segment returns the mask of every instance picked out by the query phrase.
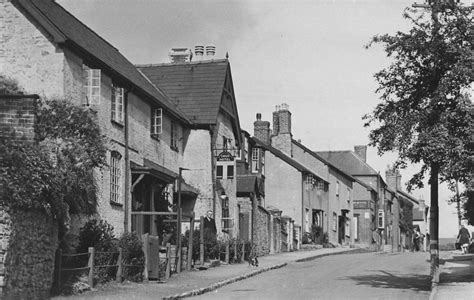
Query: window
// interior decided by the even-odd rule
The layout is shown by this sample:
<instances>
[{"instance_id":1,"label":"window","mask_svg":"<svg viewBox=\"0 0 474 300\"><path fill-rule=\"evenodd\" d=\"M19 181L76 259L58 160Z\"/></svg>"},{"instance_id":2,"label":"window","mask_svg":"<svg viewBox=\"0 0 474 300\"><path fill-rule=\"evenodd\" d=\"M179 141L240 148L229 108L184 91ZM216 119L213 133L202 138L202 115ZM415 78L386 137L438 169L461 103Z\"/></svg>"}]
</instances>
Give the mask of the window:
<instances>
[{"instance_id":1,"label":"window","mask_svg":"<svg viewBox=\"0 0 474 300\"><path fill-rule=\"evenodd\" d=\"M221 179L223 178L223 167L222 165L218 165L216 171L216 178Z\"/></svg>"},{"instance_id":2,"label":"window","mask_svg":"<svg viewBox=\"0 0 474 300\"><path fill-rule=\"evenodd\" d=\"M178 148L178 136L177 123L173 121L171 123L171 134L170 147L173 149L177 150Z\"/></svg>"},{"instance_id":3,"label":"window","mask_svg":"<svg viewBox=\"0 0 474 300\"><path fill-rule=\"evenodd\" d=\"M260 168L262 176L263 175L265 175L265 156L263 151L262 150L261 157L261 163Z\"/></svg>"},{"instance_id":4,"label":"window","mask_svg":"<svg viewBox=\"0 0 474 300\"><path fill-rule=\"evenodd\" d=\"M231 146L231 141L232 141L231 139L224 136L223 137L223 149L226 150L230 148Z\"/></svg>"},{"instance_id":5,"label":"window","mask_svg":"<svg viewBox=\"0 0 474 300\"><path fill-rule=\"evenodd\" d=\"M307 190L311 190L313 189L313 185L315 181L315 179L313 175L312 174L308 174L306 177L306 188Z\"/></svg>"},{"instance_id":6,"label":"window","mask_svg":"<svg viewBox=\"0 0 474 300\"><path fill-rule=\"evenodd\" d=\"M228 165L227 168L227 178L229 179L233 179L234 177L234 166L232 165Z\"/></svg>"},{"instance_id":7,"label":"window","mask_svg":"<svg viewBox=\"0 0 474 300\"><path fill-rule=\"evenodd\" d=\"M339 181L336 181L336 196L339 196L340 192L340 185Z\"/></svg>"},{"instance_id":8,"label":"window","mask_svg":"<svg viewBox=\"0 0 474 300\"><path fill-rule=\"evenodd\" d=\"M252 158L252 171L253 173L257 173L259 169L258 162L259 164L259 149L257 148L252 148L252 155L251 160Z\"/></svg>"},{"instance_id":9,"label":"window","mask_svg":"<svg viewBox=\"0 0 474 300\"><path fill-rule=\"evenodd\" d=\"M120 153L114 151L111 153L110 166L110 202L117 204L123 204L121 194L121 157Z\"/></svg>"},{"instance_id":10,"label":"window","mask_svg":"<svg viewBox=\"0 0 474 300\"><path fill-rule=\"evenodd\" d=\"M384 228L384 212L381 208L378 212L377 224L378 228Z\"/></svg>"},{"instance_id":11,"label":"window","mask_svg":"<svg viewBox=\"0 0 474 300\"><path fill-rule=\"evenodd\" d=\"M320 180L317 180L317 189L321 191L325 190L325 185L324 181Z\"/></svg>"},{"instance_id":12,"label":"window","mask_svg":"<svg viewBox=\"0 0 474 300\"><path fill-rule=\"evenodd\" d=\"M337 213L335 212L333 212L333 219L332 230L335 231L337 230L337 221L338 221L337 217Z\"/></svg>"},{"instance_id":13,"label":"window","mask_svg":"<svg viewBox=\"0 0 474 300\"><path fill-rule=\"evenodd\" d=\"M115 85L112 85L111 114L111 119L116 122L122 124L124 123L124 89L119 87Z\"/></svg>"},{"instance_id":14,"label":"window","mask_svg":"<svg viewBox=\"0 0 474 300\"><path fill-rule=\"evenodd\" d=\"M84 104L88 106L91 105L96 105L100 103L101 85L101 69L91 69L84 65L83 68L83 74L84 92L85 96L84 100Z\"/></svg>"},{"instance_id":15,"label":"window","mask_svg":"<svg viewBox=\"0 0 474 300\"><path fill-rule=\"evenodd\" d=\"M152 110L151 130L151 134L155 136L161 134L162 132L162 110L161 108L157 108Z\"/></svg>"}]
</instances>

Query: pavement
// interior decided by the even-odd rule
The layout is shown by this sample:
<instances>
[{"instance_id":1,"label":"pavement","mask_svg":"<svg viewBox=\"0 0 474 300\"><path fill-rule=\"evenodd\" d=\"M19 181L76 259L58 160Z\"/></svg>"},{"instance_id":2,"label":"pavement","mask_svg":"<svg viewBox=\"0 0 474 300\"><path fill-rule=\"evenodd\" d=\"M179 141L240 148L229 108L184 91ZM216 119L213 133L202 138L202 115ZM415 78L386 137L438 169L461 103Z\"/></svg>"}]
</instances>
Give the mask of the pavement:
<instances>
[{"instance_id":1,"label":"pavement","mask_svg":"<svg viewBox=\"0 0 474 300\"><path fill-rule=\"evenodd\" d=\"M450 300L454 299L459 300L470 300L474 299L474 254L468 254L464 255L459 251L440 251L440 282L435 286L432 289L430 300Z\"/></svg>"},{"instance_id":2,"label":"pavement","mask_svg":"<svg viewBox=\"0 0 474 300\"><path fill-rule=\"evenodd\" d=\"M205 270L201 271L197 270L188 271L184 271L178 274L174 274L165 282L159 283L152 281L145 283L131 283L119 284L115 283L75 296L64 296L54 297L54 299L111 299L115 300L122 299L178 299L203 294L219 288L225 285L257 275L264 272L283 267L292 262L306 261L326 256L354 252L367 251L367 250L355 248L338 247L336 248L327 248L281 253L259 257L259 267L250 266L246 263L223 265Z\"/></svg>"}]
</instances>

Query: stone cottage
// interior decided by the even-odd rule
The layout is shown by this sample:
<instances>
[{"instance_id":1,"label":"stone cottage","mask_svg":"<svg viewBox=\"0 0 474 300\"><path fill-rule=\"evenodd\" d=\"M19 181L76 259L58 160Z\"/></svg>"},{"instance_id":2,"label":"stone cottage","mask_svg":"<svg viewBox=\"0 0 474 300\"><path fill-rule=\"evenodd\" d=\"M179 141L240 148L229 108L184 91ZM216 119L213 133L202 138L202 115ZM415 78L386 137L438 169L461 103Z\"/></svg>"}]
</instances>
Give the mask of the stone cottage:
<instances>
[{"instance_id":1,"label":"stone cottage","mask_svg":"<svg viewBox=\"0 0 474 300\"><path fill-rule=\"evenodd\" d=\"M45 98L60 98L96 111L100 127L108 142L107 156L109 167L95 173L99 189L98 215L113 225L117 235L129 230L134 230L140 233L159 234L161 222L146 212L173 210L174 184L184 160L184 152L193 122L173 104L167 96L152 84L113 46L54 1L6 0L0 2L2 17L0 28L0 72L17 79L19 83L27 92L37 94ZM198 190L189 188L192 198L197 196ZM77 224L73 229L77 230L83 220L76 218Z\"/></svg>"},{"instance_id":2,"label":"stone cottage","mask_svg":"<svg viewBox=\"0 0 474 300\"><path fill-rule=\"evenodd\" d=\"M183 166L189 170L183 171L183 176L187 182L201 191L193 207L197 218L203 215L209 210L213 211L219 235L234 237L239 237L239 208L237 198L236 161L241 145L241 132L231 72L230 62L226 59L212 59L215 51L215 46L196 46L195 53L195 61L191 61L189 54L181 55L187 51L180 51L172 63L141 65L137 68L156 86L164 91L170 98L174 105L192 121L193 126L186 139L186 146L183 157Z\"/></svg>"}]
</instances>

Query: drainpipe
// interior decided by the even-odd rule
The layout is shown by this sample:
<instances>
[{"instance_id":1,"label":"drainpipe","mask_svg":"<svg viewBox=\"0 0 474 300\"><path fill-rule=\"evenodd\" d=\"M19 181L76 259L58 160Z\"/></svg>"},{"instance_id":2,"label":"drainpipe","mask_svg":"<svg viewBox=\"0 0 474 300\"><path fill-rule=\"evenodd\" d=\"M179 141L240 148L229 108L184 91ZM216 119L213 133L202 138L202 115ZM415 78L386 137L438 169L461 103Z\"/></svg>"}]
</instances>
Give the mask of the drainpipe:
<instances>
[{"instance_id":1,"label":"drainpipe","mask_svg":"<svg viewBox=\"0 0 474 300\"><path fill-rule=\"evenodd\" d=\"M124 188L125 192L124 203L124 232L128 234L129 228L129 213L130 191L130 172L129 149L129 137L128 114L128 102L129 90L126 90L124 94L124 122L125 148L125 181Z\"/></svg>"},{"instance_id":2,"label":"drainpipe","mask_svg":"<svg viewBox=\"0 0 474 300\"><path fill-rule=\"evenodd\" d=\"M216 165L214 160L215 146L216 137L214 137L214 133L217 133L217 130L215 130L215 126L211 126L209 131L210 135L210 139L211 159L211 170L212 190L212 196L213 201L212 205L213 215L214 221L216 218L216 184L215 165Z\"/></svg>"}]
</instances>

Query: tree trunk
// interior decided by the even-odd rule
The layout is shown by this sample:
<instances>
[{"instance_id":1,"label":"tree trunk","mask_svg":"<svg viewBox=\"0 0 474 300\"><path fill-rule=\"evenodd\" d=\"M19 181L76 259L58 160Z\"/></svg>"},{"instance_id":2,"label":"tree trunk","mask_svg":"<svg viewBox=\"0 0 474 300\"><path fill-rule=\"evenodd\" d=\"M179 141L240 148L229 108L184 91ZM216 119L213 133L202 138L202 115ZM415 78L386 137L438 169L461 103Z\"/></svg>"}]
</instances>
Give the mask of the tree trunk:
<instances>
[{"instance_id":1,"label":"tree trunk","mask_svg":"<svg viewBox=\"0 0 474 300\"><path fill-rule=\"evenodd\" d=\"M5 282L4 297L8 299L45 299L49 298L53 280L55 252L58 245L58 229L57 222L45 213L36 211L10 211L9 213L11 220L11 231L5 263Z\"/></svg>"},{"instance_id":2,"label":"tree trunk","mask_svg":"<svg viewBox=\"0 0 474 300\"><path fill-rule=\"evenodd\" d=\"M438 177L439 169L437 164L433 163L431 166L430 182L430 196L431 200L430 211L430 247L431 269L432 283L435 284L439 283L439 247L438 240L439 234L438 230L439 226L439 218L438 195Z\"/></svg>"}]
</instances>

